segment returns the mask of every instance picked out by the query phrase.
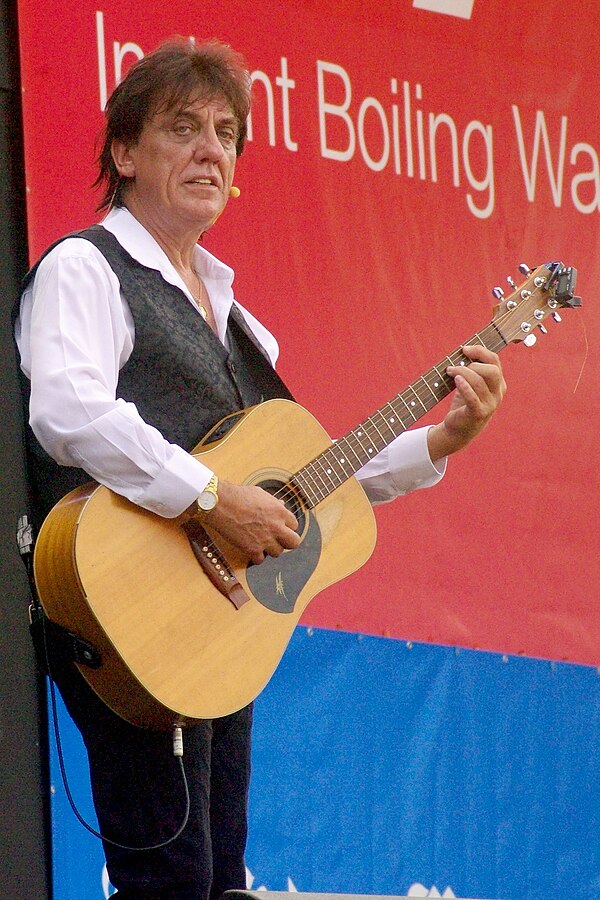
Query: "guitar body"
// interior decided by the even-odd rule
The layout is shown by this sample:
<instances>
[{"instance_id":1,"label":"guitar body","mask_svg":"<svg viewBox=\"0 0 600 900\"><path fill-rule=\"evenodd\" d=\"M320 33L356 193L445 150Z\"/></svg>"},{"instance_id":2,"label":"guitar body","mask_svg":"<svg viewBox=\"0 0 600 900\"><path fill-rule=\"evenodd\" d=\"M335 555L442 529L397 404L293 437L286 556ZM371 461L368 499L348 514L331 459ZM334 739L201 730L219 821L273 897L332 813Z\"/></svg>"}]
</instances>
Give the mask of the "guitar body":
<instances>
[{"instance_id":1,"label":"guitar body","mask_svg":"<svg viewBox=\"0 0 600 900\"><path fill-rule=\"evenodd\" d=\"M236 606L204 573L180 524L143 510L104 487L90 484L71 492L48 514L36 542L34 565L36 587L48 618L93 643L103 662L97 670L79 665L82 674L101 699L126 720L138 725L160 728L233 713L254 699L270 679L308 602L320 591L359 568L372 554L376 533L372 508L357 480L350 478L313 509L304 511L301 523L302 544L295 550L250 568L237 551L215 535L214 540L246 594L248 600ZM244 412L220 442L195 447L194 454L226 481L276 488L332 444L324 429L305 409L289 401L273 400Z\"/></svg>"}]
</instances>

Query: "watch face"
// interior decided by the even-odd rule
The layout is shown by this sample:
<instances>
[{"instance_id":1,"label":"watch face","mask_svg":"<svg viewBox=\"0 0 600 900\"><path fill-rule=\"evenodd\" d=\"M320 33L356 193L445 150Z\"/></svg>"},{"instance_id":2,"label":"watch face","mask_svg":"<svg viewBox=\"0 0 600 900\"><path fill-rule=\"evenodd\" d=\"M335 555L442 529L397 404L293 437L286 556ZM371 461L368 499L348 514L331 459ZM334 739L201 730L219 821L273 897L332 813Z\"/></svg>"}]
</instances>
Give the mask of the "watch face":
<instances>
[{"instance_id":1,"label":"watch face","mask_svg":"<svg viewBox=\"0 0 600 900\"><path fill-rule=\"evenodd\" d=\"M204 492L199 495L197 502L199 507L202 511L210 511L215 507L217 502L217 498L215 494L211 492Z\"/></svg>"}]
</instances>

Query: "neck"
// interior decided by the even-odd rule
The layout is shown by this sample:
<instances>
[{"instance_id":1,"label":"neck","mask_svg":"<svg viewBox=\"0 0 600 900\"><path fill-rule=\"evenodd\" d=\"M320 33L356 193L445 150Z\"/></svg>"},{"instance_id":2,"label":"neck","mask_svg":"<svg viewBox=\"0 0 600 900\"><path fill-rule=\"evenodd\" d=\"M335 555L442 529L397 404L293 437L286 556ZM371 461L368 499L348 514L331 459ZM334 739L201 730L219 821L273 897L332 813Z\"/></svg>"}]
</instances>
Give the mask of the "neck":
<instances>
[{"instance_id":1,"label":"neck","mask_svg":"<svg viewBox=\"0 0 600 900\"><path fill-rule=\"evenodd\" d=\"M154 238L179 274L183 276L195 274L193 262L196 245L203 232L197 228L181 229L178 233L174 233L172 228L166 229L137 199L135 195L131 195L125 204L127 209Z\"/></svg>"}]
</instances>

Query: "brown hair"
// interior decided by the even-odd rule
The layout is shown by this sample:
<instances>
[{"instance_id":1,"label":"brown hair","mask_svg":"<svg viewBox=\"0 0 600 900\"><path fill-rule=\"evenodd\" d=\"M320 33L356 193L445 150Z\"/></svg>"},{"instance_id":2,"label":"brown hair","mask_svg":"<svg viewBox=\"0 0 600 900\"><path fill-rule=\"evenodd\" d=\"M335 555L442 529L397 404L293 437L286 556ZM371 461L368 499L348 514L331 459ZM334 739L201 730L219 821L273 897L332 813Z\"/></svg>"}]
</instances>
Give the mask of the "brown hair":
<instances>
[{"instance_id":1,"label":"brown hair","mask_svg":"<svg viewBox=\"0 0 600 900\"><path fill-rule=\"evenodd\" d=\"M127 182L119 174L112 158L111 147L115 139L130 147L136 144L147 121L158 111L168 111L184 107L192 98L201 97L210 100L216 97L224 97L231 107L238 124L236 155L241 155L245 143L250 102L251 81L243 58L227 45L215 40L196 45L189 38L172 38L131 66L124 80L115 89L108 100L105 111L106 121L100 140L103 146L96 160L100 170L93 187L104 186L104 194L97 210L123 205L122 194Z\"/></svg>"}]
</instances>

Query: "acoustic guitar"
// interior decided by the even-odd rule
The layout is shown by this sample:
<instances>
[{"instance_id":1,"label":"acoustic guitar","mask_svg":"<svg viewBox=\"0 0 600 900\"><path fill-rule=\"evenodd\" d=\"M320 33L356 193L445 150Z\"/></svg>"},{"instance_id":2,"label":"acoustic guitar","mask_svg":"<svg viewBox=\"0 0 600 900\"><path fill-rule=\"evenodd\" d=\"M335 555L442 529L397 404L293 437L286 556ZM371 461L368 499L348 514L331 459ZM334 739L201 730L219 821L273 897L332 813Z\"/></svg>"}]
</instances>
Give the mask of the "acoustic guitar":
<instances>
[{"instance_id":1,"label":"acoustic guitar","mask_svg":"<svg viewBox=\"0 0 600 900\"><path fill-rule=\"evenodd\" d=\"M239 552L192 520L188 525L153 515L95 482L74 490L53 508L40 529L34 553L34 578L43 610L51 620L85 639L94 648L95 666L79 665L80 672L100 698L125 720L158 729L230 714L252 701L269 681L307 604L320 591L362 566L372 553L377 532L371 506L354 473L452 391L454 382L446 374L447 365L469 365L459 347L342 438L334 442L309 412L291 401L273 400L236 414L225 437L216 442L210 434L192 452L227 481L262 486L288 503L300 521L301 546L253 566ZM559 319L558 308L580 306L580 298L574 296L576 269L554 262L531 271L523 265L524 282L504 299L499 288L492 322L464 344L480 344L496 352L515 341L530 343L548 315Z\"/></svg>"}]
</instances>

